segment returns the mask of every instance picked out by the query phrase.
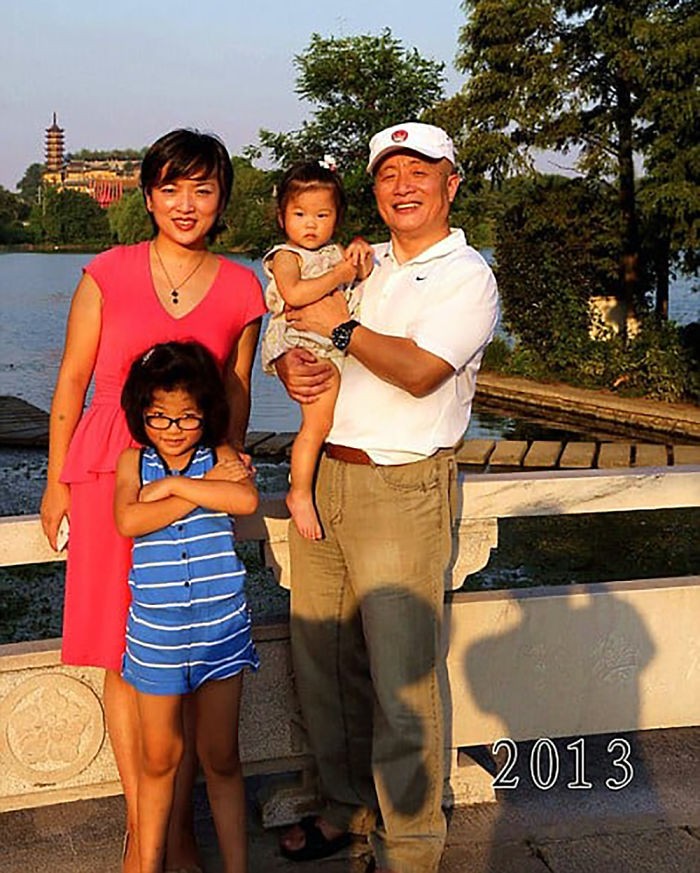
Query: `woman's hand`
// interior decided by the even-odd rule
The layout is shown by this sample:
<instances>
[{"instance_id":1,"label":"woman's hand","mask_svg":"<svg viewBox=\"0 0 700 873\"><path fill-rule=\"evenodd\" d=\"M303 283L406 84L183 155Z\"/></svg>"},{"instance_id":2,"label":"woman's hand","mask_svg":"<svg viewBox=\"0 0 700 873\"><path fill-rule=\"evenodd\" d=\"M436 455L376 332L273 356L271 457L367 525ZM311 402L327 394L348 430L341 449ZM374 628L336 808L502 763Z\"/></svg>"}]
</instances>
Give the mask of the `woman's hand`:
<instances>
[{"instance_id":1,"label":"woman's hand","mask_svg":"<svg viewBox=\"0 0 700 873\"><path fill-rule=\"evenodd\" d=\"M311 351L301 348L294 348L283 355L274 362L277 373L290 397L298 403L312 403L323 393L330 388L333 381L333 364L328 361L317 359Z\"/></svg>"},{"instance_id":2,"label":"woman's hand","mask_svg":"<svg viewBox=\"0 0 700 873\"><path fill-rule=\"evenodd\" d=\"M59 482L47 485L42 498L40 510L40 515L42 527L52 549L57 552L56 538L59 525L63 516L70 517L70 490L68 485Z\"/></svg>"}]
</instances>

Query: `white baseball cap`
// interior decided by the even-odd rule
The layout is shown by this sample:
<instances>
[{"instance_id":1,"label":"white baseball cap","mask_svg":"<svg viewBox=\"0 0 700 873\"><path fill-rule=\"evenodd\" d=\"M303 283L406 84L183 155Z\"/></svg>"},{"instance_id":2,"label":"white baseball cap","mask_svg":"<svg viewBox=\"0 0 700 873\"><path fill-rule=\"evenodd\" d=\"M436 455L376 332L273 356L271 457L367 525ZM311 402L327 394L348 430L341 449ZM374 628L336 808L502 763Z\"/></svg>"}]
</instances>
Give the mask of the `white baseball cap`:
<instances>
[{"instance_id":1,"label":"white baseball cap","mask_svg":"<svg viewBox=\"0 0 700 873\"><path fill-rule=\"evenodd\" d=\"M408 149L429 158L437 160L445 158L455 165L454 145L451 139L443 129L433 125L415 122L407 122L402 124L394 125L375 134L370 141L369 148L370 153L367 168L367 172L371 174L378 161L389 153L400 150Z\"/></svg>"}]
</instances>

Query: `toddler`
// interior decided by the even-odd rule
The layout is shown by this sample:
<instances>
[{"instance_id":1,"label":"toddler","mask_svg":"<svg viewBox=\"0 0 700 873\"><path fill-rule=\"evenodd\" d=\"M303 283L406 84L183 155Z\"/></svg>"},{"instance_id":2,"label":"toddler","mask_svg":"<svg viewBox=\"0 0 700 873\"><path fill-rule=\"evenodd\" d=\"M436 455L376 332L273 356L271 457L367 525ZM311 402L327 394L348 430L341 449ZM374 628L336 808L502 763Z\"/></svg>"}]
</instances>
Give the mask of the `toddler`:
<instances>
[{"instance_id":1,"label":"toddler","mask_svg":"<svg viewBox=\"0 0 700 873\"><path fill-rule=\"evenodd\" d=\"M345 250L332 240L343 218L347 202L339 175L314 161L294 166L285 173L277 191L278 221L286 237L286 242L273 248L263 259L263 268L270 281L266 291L266 302L272 314L263 341L263 368L274 375L273 361L293 347L309 348L317 357L328 358L334 363L332 385L315 402L301 405L302 423L292 448L290 482L287 504L294 522L301 535L310 539L321 539L322 531L313 501L313 479L321 448L330 429L340 382L340 368L343 356L328 339L317 334L302 332L288 324L285 318L285 309L306 306L339 289L346 293L351 314L356 313L358 304L357 291L350 290L351 284L368 276L372 269L373 249L361 238L355 239Z\"/></svg>"}]
</instances>

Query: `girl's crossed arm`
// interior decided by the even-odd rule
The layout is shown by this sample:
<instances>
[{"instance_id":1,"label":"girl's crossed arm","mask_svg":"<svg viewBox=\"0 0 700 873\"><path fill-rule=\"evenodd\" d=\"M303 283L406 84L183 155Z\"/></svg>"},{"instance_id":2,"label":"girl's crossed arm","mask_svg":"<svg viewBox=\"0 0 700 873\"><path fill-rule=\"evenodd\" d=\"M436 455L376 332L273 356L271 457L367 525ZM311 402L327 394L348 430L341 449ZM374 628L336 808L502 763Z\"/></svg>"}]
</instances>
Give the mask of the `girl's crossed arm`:
<instances>
[{"instance_id":1,"label":"girl's crossed arm","mask_svg":"<svg viewBox=\"0 0 700 873\"><path fill-rule=\"evenodd\" d=\"M117 528L123 536L132 537L143 535L162 528L186 515L197 506L237 515L252 514L257 508L259 500L257 491L248 470L228 446L217 448L219 460L203 479L191 479L179 476L169 476L141 487L139 471L139 450L127 449L120 457L116 474L115 503L115 516Z\"/></svg>"},{"instance_id":2,"label":"girl's crossed arm","mask_svg":"<svg viewBox=\"0 0 700 873\"><path fill-rule=\"evenodd\" d=\"M313 303L330 293L340 285L349 283L355 280L357 273L357 267L351 259L343 259L325 274L314 278L302 279L299 256L290 251L280 250L273 255L271 268L279 292L288 306L299 307Z\"/></svg>"}]
</instances>

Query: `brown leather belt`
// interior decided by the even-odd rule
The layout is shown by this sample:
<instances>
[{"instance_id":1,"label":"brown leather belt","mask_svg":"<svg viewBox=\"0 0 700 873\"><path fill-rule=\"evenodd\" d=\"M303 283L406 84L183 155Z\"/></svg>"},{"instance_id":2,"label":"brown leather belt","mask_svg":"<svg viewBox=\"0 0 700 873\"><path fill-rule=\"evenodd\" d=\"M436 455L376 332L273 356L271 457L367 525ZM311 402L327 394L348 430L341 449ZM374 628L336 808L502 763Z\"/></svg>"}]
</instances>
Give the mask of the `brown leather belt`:
<instances>
[{"instance_id":1,"label":"brown leather belt","mask_svg":"<svg viewBox=\"0 0 700 873\"><path fill-rule=\"evenodd\" d=\"M370 457L367 453L360 449L333 444L324 443L324 451L326 456L334 460L337 460L352 464L370 465L373 463Z\"/></svg>"}]
</instances>

